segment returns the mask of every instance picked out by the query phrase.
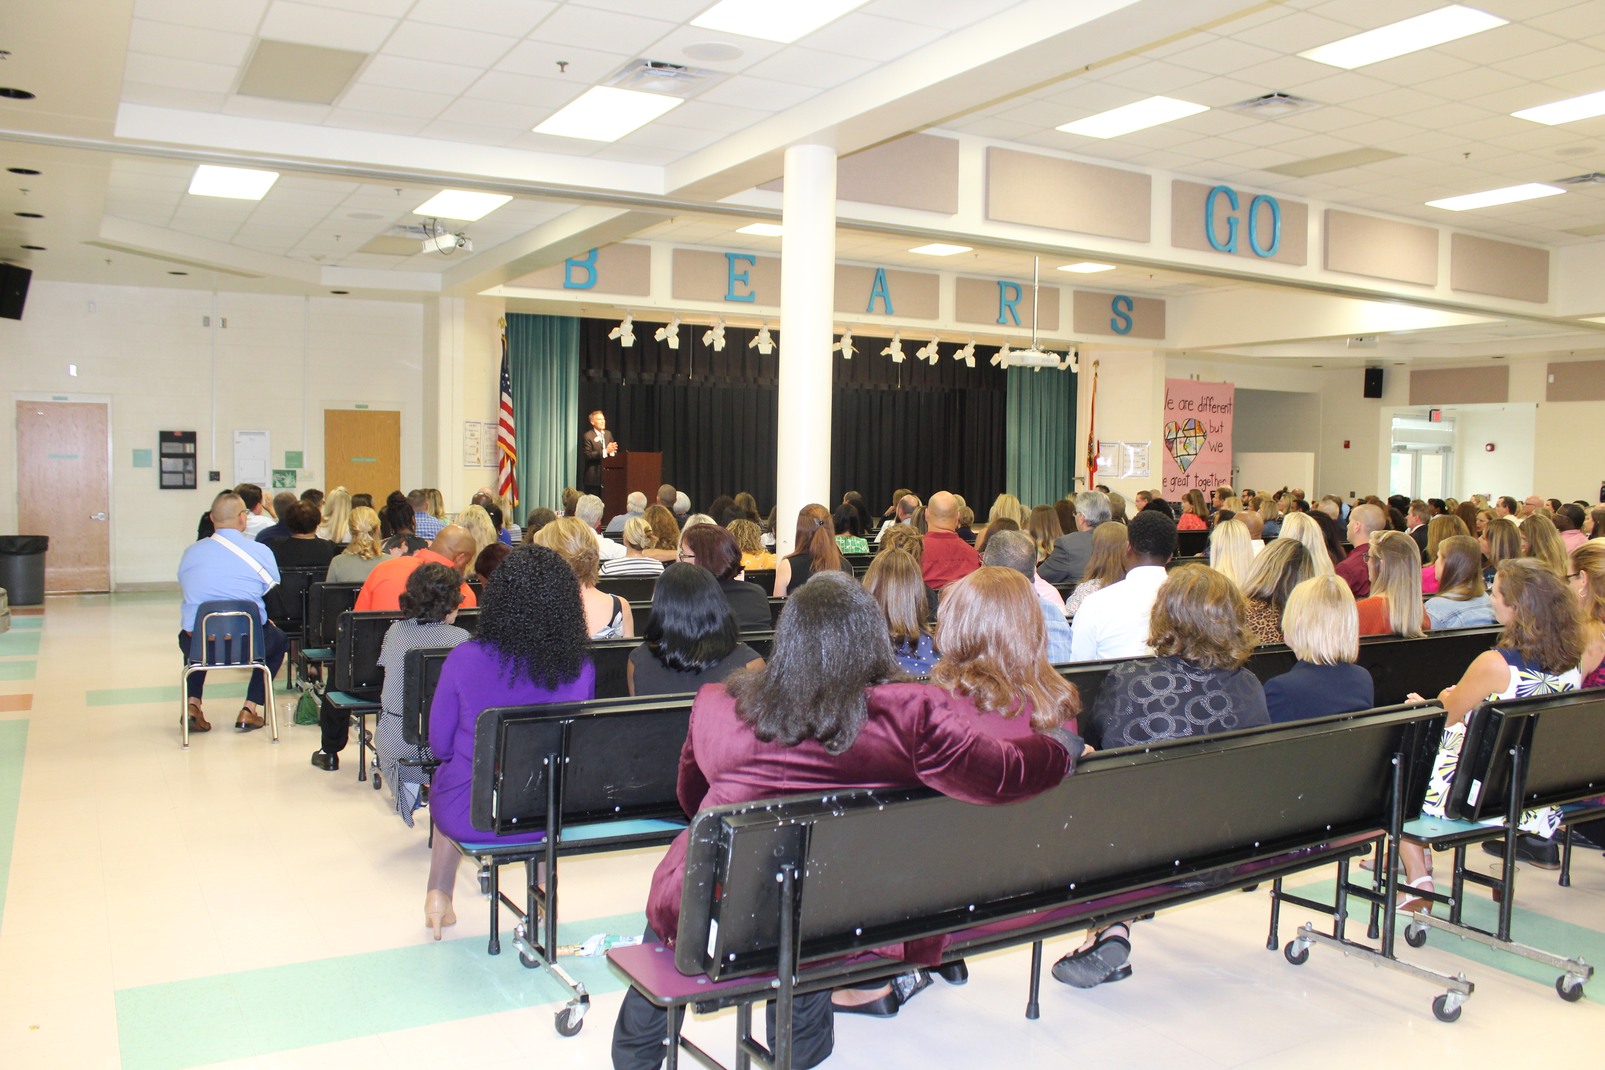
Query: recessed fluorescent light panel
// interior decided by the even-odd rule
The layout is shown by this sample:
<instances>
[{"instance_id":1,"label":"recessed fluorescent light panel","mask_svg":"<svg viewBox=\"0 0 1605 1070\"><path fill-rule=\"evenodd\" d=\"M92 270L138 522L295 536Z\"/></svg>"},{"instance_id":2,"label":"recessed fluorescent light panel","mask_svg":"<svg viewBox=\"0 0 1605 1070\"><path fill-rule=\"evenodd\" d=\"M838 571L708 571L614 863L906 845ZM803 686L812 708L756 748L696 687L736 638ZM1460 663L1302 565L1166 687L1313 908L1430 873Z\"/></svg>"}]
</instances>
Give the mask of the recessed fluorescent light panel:
<instances>
[{"instance_id":1,"label":"recessed fluorescent light panel","mask_svg":"<svg viewBox=\"0 0 1605 1070\"><path fill-rule=\"evenodd\" d=\"M1209 110L1207 106L1162 96L1155 96L1094 115L1057 127L1061 131L1101 139L1109 139L1197 114Z\"/></svg>"},{"instance_id":2,"label":"recessed fluorescent light panel","mask_svg":"<svg viewBox=\"0 0 1605 1070\"><path fill-rule=\"evenodd\" d=\"M462 221L476 221L509 202L512 198L506 195L447 189L440 192L413 210L416 215Z\"/></svg>"},{"instance_id":3,"label":"recessed fluorescent light panel","mask_svg":"<svg viewBox=\"0 0 1605 1070\"><path fill-rule=\"evenodd\" d=\"M972 247L941 243L931 243L922 246L911 248L911 252L920 254L936 256L948 256L971 251Z\"/></svg>"},{"instance_id":4,"label":"recessed fluorescent light panel","mask_svg":"<svg viewBox=\"0 0 1605 1070\"><path fill-rule=\"evenodd\" d=\"M277 172L253 169L206 165L199 165L187 190L194 195L246 200L261 200L280 176Z\"/></svg>"},{"instance_id":5,"label":"recessed fluorescent light panel","mask_svg":"<svg viewBox=\"0 0 1605 1070\"><path fill-rule=\"evenodd\" d=\"M783 225L772 223L761 222L750 224L737 229L738 233L769 237L780 237L783 233Z\"/></svg>"},{"instance_id":6,"label":"recessed fluorescent light panel","mask_svg":"<svg viewBox=\"0 0 1605 1070\"><path fill-rule=\"evenodd\" d=\"M867 0L814 0L804 3L793 0L720 0L690 22L693 26L787 44L794 42L864 4Z\"/></svg>"},{"instance_id":7,"label":"recessed fluorescent light panel","mask_svg":"<svg viewBox=\"0 0 1605 1070\"><path fill-rule=\"evenodd\" d=\"M1541 198L1565 193L1565 189L1542 183L1528 183L1519 185L1426 202L1428 206L1454 211L1470 210Z\"/></svg>"},{"instance_id":8,"label":"recessed fluorescent light panel","mask_svg":"<svg viewBox=\"0 0 1605 1070\"><path fill-rule=\"evenodd\" d=\"M1071 273L1082 274L1090 274L1113 270L1117 266L1091 262L1078 263L1060 266L1058 270Z\"/></svg>"},{"instance_id":9,"label":"recessed fluorescent light panel","mask_svg":"<svg viewBox=\"0 0 1605 1070\"><path fill-rule=\"evenodd\" d=\"M1514 112L1513 116L1546 125L1558 125L1595 117L1605 114L1605 91L1592 93Z\"/></svg>"},{"instance_id":10,"label":"recessed fluorescent light panel","mask_svg":"<svg viewBox=\"0 0 1605 1070\"><path fill-rule=\"evenodd\" d=\"M1440 9L1371 30L1299 53L1303 58L1345 69L1353 69L1439 45L1506 24L1507 20L1461 5L1450 5Z\"/></svg>"},{"instance_id":11,"label":"recessed fluorescent light panel","mask_svg":"<svg viewBox=\"0 0 1605 1070\"><path fill-rule=\"evenodd\" d=\"M596 85L533 129L535 133L601 142L613 142L661 116L684 102L679 98Z\"/></svg>"}]
</instances>

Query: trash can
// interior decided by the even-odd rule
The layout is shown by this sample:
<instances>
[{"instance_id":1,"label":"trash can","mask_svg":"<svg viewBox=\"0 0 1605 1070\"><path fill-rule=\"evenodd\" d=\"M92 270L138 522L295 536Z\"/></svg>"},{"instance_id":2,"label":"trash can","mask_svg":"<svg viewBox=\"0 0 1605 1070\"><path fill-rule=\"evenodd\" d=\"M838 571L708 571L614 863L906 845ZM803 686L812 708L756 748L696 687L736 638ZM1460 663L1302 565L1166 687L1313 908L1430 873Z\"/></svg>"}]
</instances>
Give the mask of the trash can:
<instances>
[{"instance_id":1,"label":"trash can","mask_svg":"<svg viewBox=\"0 0 1605 1070\"><path fill-rule=\"evenodd\" d=\"M0 588L7 592L10 606L43 604L44 599L44 580L45 558L49 540L47 536L0 536Z\"/></svg>"}]
</instances>

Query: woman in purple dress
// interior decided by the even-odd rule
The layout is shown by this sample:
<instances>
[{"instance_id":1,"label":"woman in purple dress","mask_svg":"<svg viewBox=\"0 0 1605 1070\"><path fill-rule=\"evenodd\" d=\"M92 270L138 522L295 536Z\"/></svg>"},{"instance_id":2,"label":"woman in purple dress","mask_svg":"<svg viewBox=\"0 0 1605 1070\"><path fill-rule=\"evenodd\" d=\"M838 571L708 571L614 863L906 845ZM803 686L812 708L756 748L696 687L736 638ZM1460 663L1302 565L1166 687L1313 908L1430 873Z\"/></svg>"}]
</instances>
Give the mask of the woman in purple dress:
<instances>
[{"instance_id":1,"label":"woman in purple dress","mask_svg":"<svg viewBox=\"0 0 1605 1070\"><path fill-rule=\"evenodd\" d=\"M457 647L447 658L430 708L429 747L442 762L432 780L430 808L436 828L426 902L426 923L439 941L441 926L455 924L452 899L459 854L455 843L495 838L471 825L470 814L475 726L480 713L487 708L578 701L594 698L595 680L578 584L571 569L554 551L527 544L512 551L488 579L481 597L479 626L475 639ZM510 845L538 840L541 832L498 838Z\"/></svg>"}]
</instances>

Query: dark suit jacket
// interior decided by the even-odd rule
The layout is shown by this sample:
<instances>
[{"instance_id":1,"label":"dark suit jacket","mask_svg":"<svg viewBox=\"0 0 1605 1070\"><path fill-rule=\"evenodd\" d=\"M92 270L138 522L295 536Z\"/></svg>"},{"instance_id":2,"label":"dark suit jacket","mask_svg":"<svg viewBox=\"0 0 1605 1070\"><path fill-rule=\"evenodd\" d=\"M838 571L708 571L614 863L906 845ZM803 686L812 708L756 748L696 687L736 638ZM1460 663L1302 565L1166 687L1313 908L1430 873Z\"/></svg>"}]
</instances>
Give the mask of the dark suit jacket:
<instances>
[{"instance_id":1,"label":"dark suit jacket","mask_svg":"<svg viewBox=\"0 0 1605 1070\"><path fill-rule=\"evenodd\" d=\"M594 486L603 484L603 461L605 457L605 446L616 441L610 431L603 431L604 440L600 443L596 439L597 431L588 427L581 435L581 446L583 461L582 483L588 486Z\"/></svg>"},{"instance_id":2,"label":"dark suit jacket","mask_svg":"<svg viewBox=\"0 0 1605 1070\"><path fill-rule=\"evenodd\" d=\"M1430 563L1426 561L1426 552L1428 540L1428 526L1424 524L1407 533L1417 544L1423 559L1423 564Z\"/></svg>"},{"instance_id":3,"label":"dark suit jacket","mask_svg":"<svg viewBox=\"0 0 1605 1070\"><path fill-rule=\"evenodd\" d=\"M1090 556L1093 538L1093 531L1076 531L1060 537L1055 542L1053 550L1038 568L1039 575L1050 584L1073 584L1080 581Z\"/></svg>"}]
</instances>

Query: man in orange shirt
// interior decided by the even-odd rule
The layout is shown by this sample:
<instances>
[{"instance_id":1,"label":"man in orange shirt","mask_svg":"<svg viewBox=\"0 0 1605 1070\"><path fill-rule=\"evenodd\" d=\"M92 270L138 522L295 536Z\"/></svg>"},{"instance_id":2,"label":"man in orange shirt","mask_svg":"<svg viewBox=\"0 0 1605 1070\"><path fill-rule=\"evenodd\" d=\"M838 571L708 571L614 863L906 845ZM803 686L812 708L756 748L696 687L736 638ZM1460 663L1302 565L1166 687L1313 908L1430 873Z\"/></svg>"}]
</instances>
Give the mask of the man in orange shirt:
<instances>
[{"instance_id":1,"label":"man in orange shirt","mask_svg":"<svg viewBox=\"0 0 1605 1070\"><path fill-rule=\"evenodd\" d=\"M409 556L391 559L376 566L369 575L358 595L354 608L358 611L399 611L399 599L413 570L425 563L442 564L455 569L460 575L474 559L477 547L473 536L463 527L453 524L442 528L428 547ZM463 585L463 608L477 607L475 595L465 581Z\"/></svg>"}]
</instances>

